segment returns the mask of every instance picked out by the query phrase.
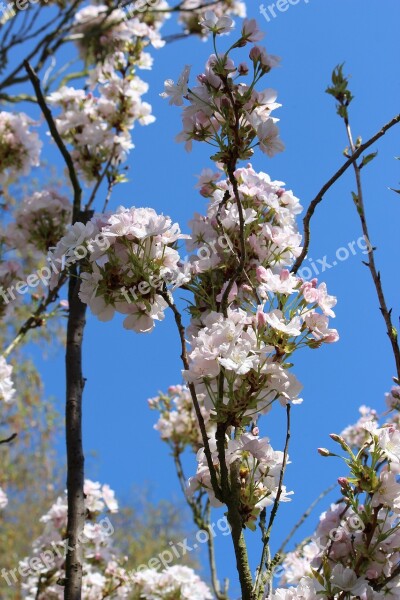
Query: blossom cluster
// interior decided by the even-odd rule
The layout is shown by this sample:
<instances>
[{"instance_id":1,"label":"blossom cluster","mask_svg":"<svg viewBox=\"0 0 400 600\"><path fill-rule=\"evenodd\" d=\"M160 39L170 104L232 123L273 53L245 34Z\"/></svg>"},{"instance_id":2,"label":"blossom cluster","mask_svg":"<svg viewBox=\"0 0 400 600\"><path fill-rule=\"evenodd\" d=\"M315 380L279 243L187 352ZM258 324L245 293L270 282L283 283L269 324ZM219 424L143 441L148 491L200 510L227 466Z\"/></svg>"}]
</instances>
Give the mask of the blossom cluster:
<instances>
[{"instance_id":1,"label":"blossom cluster","mask_svg":"<svg viewBox=\"0 0 400 600\"><path fill-rule=\"evenodd\" d=\"M191 348L189 355L189 369L183 372L186 381L195 384L198 392L205 395L206 409L216 409L217 380L223 368L226 380L226 394L223 405L218 408L236 416L268 411L275 399L284 405L290 402L299 402L300 384L285 366L286 359L298 348L305 346L317 348L323 343L331 343L338 340L338 331L329 328L329 318L334 316L335 297L329 295L325 283L318 284L316 278L307 283L289 271L289 267L301 251L301 238L295 220L301 209L298 199L278 181L272 181L264 172L258 173L249 165L234 172L243 213L244 229L242 233L238 208L230 180L219 181L219 174L208 170L201 175L199 184L202 195L210 199L206 217L196 214L190 224L192 233L186 245L190 251L199 250L190 263L192 279L188 287L194 292L197 302L191 310L193 318L188 331ZM246 261L240 277L236 278L227 295L228 312L226 317L222 314L221 309L229 280L234 277L242 250L241 237L245 239ZM230 243L229 249L219 247L216 241L223 231ZM210 252L199 252L206 247Z\"/></svg>"},{"instance_id":2,"label":"blossom cluster","mask_svg":"<svg viewBox=\"0 0 400 600\"><path fill-rule=\"evenodd\" d=\"M7 244L23 252L28 244L43 253L47 253L50 247L55 246L64 234L67 224L71 221L72 208L68 199L52 189L47 189L28 196L19 204L14 215L14 219L9 225L6 232Z\"/></svg>"},{"instance_id":3,"label":"blossom cluster","mask_svg":"<svg viewBox=\"0 0 400 600\"><path fill-rule=\"evenodd\" d=\"M172 80L165 81L165 90L161 96L170 98L170 103L181 107L184 97L190 104L184 108L182 116L183 129L176 140L184 142L186 149L191 150L193 141L207 142L218 146L219 150L212 158L228 164L232 161L232 148L233 144L238 159L249 159L253 154L256 146L270 157L283 150L284 146L279 137L279 131L276 125L277 119L271 116L272 112L281 105L276 102L277 96L275 90L268 88L261 92L255 91L255 84L278 63L277 57L267 54L265 49L256 45L251 50L249 56L252 63L253 79L246 84L240 80L250 72L249 64L242 62L237 68L228 52L224 54L212 54L207 61L204 72L197 77L198 85L192 88L188 87L190 68L186 66L176 85ZM260 40L263 36L254 19L244 21L240 38L232 47L238 47ZM219 34L230 29L233 22L227 17L218 18L211 12L203 22L215 34Z\"/></svg>"},{"instance_id":4,"label":"blossom cluster","mask_svg":"<svg viewBox=\"0 0 400 600\"><path fill-rule=\"evenodd\" d=\"M129 596L130 600L169 600L169 598L176 600L212 600L213 597L208 587L191 568L184 566L176 565L167 568L161 572L149 569L137 573L132 588L133 595Z\"/></svg>"},{"instance_id":5,"label":"blossom cluster","mask_svg":"<svg viewBox=\"0 0 400 600\"><path fill-rule=\"evenodd\" d=\"M99 95L70 87L63 87L49 95L47 100L50 105L60 107L61 111L56 120L57 128L63 139L72 146L71 154L77 170L88 184L100 177L104 166L116 170L126 159L128 153L133 147L130 131L137 120L142 126L155 121L151 114L151 106L141 100L141 96L148 91L148 85L135 75L126 78L120 73L128 66L123 55L118 60L119 71L111 66L103 65L95 71L99 82Z\"/></svg>"},{"instance_id":6,"label":"blossom cluster","mask_svg":"<svg viewBox=\"0 0 400 600\"><path fill-rule=\"evenodd\" d=\"M166 441L176 450L180 452L187 446L190 446L196 453L203 444L197 418L194 408L192 398L189 390L186 386L178 385L168 387L167 393L162 393L158 396L148 400L149 406L152 410L157 410L160 414L159 420L154 427L160 434L162 440ZM209 423L210 413L202 405L201 410L206 427L211 424Z\"/></svg>"},{"instance_id":7,"label":"blossom cluster","mask_svg":"<svg viewBox=\"0 0 400 600\"><path fill-rule=\"evenodd\" d=\"M148 23L138 17L128 18L122 9L112 9L102 4L83 7L75 16L74 34L82 57L90 67L87 82L90 91L64 86L47 96L48 103L60 109L56 122L57 128L64 141L72 146L71 154L77 170L88 184L100 179L103 173L108 176L110 182L124 181L124 176L119 171L119 166L126 160L128 152L134 147L130 132L137 121L144 126L156 120L151 114L151 106L141 99L148 90L148 85L136 73L137 68L148 69L152 67L152 57L144 50L149 44L158 49L164 45L159 30L165 18L161 11Z\"/></svg>"},{"instance_id":8,"label":"blossom cluster","mask_svg":"<svg viewBox=\"0 0 400 600\"><path fill-rule=\"evenodd\" d=\"M32 126L36 123L24 113L20 112L17 114L1 111L0 114L0 183L4 183L17 177L23 175L27 175L33 166L38 166L42 144L37 133L32 130Z\"/></svg>"},{"instance_id":9,"label":"blossom cluster","mask_svg":"<svg viewBox=\"0 0 400 600\"><path fill-rule=\"evenodd\" d=\"M321 515L319 525L311 539L286 556L283 563L284 573L282 583L297 586L277 590L273 598L285 600L306 597L312 600L323 596L347 599L357 598L368 600L380 600L400 597L400 575L398 568L400 557L400 484L399 480L400 466L400 428L391 420L380 428L376 412L361 406L361 418L355 426L346 428L342 435L331 436L347 454L345 461L350 470L350 475L338 479L341 488L342 498ZM304 596L301 590L306 584L310 589L309 595ZM321 449L320 453L325 456L332 455L328 450Z\"/></svg>"},{"instance_id":10,"label":"blossom cluster","mask_svg":"<svg viewBox=\"0 0 400 600\"><path fill-rule=\"evenodd\" d=\"M188 567L171 566L160 572L151 569L129 572L124 567L125 560L114 547L111 537L114 532L112 524L106 514L118 512L118 505L114 493L109 486L87 480L84 485L86 518L84 529L80 539L83 557L83 574L82 597L89 599L105 598L135 600L211 600L212 596L206 584ZM60 584L64 576L66 549L69 541L65 538L67 522L67 498L65 493L55 502L46 515L41 518L45 532L33 543L33 555L20 562L19 571L30 575L22 584L23 596L26 600L61 600L64 596L64 587Z\"/></svg>"},{"instance_id":11,"label":"blossom cluster","mask_svg":"<svg viewBox=\"0 0 400 600\"><path fill-rule=\"evenodd\" d=\"M161 38L159 30L166 17L161 12L153 13L149 24L144 18L140 19L140 15L132 16L117 8L111 8L103 4L92 4L81 9L75 14L74 32L77 38L77 43L80 54L87 64L100 63L118 53L128 53L136 59L140 58L145 66L151 66L151 59L149 55L142 56L142 48L147 46L149 42L156 48L162 47L165 43ZM161 0L158 4L158 9L165 9L169 6L165 1Z\"/></svg>"},{"instance_id":12,"label":"blossom cluster","mask_svg":"<svg viewBox=\"0 0 400 600\"><path fill-rule=\"evenodd\" d=\"M235 482L238 486L240 491L240 503L238 508L242 518L243 526L255 530L257 518L262 509L273 504L279 488L279 483L284 457L283 452L273 450L267 438L262 438L252 433L244 433L237 439L231 439L227 438L226 443L225 458L226 464L230 472L230 482L232 486L232 478L237 478ZM193 494L196 490L204 488L207 492L213 506L221 506L221 503L217 500L212 486L210 473L204 450L202 447L197 454L198 467L196 475L189 480L189 493ZM219 457L215 438L210 439L209 443L212 454L214 466L219 466ZM287 492L285 486L281 486L281 492L280 501L289 501L289 495L293 492Z\"/></svg>"},{"instance_id":13,"label":"blossom cluster","mask_svg":"<svg viewBox=\"0 0 400 600\"><path fill-rule=\"evenodd\" d=\"M29 577L22 583L23 595L27 600L51 598L62 599L64 595L64 588L58 583L64 576L65 560L67 544L66 533L68 509L66 493L57 499L50 509L40 520L44 525L43 534L33 542L32 555L21 561L20 566L23 571L29 573ZM108 518L99 519L103 514L117 512L118 508L114 493L107 484L102 486L97 482L86 480L84 485L86 517L84 529L80 542L84 554L83 577L83 596L89 598L102 596L110 586L110 581L103 573L108 563L113 560L113 552L111 538L113 531L112 526Z\"/></svg>"},{"instance_id":14,"label":"blossom cluster","mask_svg":"<svg viewBox=\"0 0 400 600\"><path fill-rule=\"evenodd\" d=\"M11 402L15 394L15 390L13 382L11 378L13 367L8 364L4 356L0 355L0 399L7 403Z\"/></svg>"},{"instance_id":15,"label":"blossom cluster","mask_svg":"<svg viewBox=\"0 0 400 600\"><path fill-rule=\"evenodd\" d=\"M101 321L111 320L116 311L127 316L124 321L124 327L139 332L148 332L153 329L156 320L162 320L168 304L165 298L168 285L177 286L185 280L179 265L180 257L175 247L178 240L185 237L180 231L179 226L173 223L169 217L157 214L152 208L129 208L120 207L114 214L96 215L85 225L81 223L74 224L60 241L50 256L51 260L72 256L76 248L86 243L90 255L82 266L81 277L82 281L79 294L81 300L90 306L91 310ZM100 239L107 243L95 243L95 238ZM56 285L57 279L53 278L52 285Z\"/></svg>"},{"instance_id":16,"label":"blossom cluster","mask_svg":"<svg viewBox=\"0 0 400 600\"><path fill-rule=\"evenodd\" d=\"M7 505L8 503L8 499L6 494L0 486L0 510L4 509Z\"/></svg>"},{"instance_id":17,"label":"blossom cluster","mask_svg":"<svg viewBox=\"0 0 400 600\"><path fill-rule=\"evenodd\" d=\"M179 14L179 21L183 26L186 33L197 34L204 38L210 34L210 30L204 22L207 18L207 15L210 11L204 0L183 0L181 6L184 10ZM232 15L242 18L246 17L246 4L240 0L224 0L216 3L212 2L212 11L215 15L217 19L222 19L227 16Z\"/></svg>"}]
</instances>

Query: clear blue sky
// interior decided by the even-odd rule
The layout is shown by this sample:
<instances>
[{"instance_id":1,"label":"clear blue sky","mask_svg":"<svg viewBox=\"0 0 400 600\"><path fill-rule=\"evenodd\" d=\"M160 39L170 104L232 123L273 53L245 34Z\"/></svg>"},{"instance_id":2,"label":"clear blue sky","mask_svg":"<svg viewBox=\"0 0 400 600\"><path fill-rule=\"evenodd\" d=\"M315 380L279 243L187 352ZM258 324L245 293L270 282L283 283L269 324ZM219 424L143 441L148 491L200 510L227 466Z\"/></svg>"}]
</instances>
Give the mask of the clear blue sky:
<instances>
[{"instance_id":1,"label":"clear blue sky","mask_svg":"<svg viewBox=\"0 0 400 600\"><path fill-rule=\"evenodd\" d=\"M259 154L253 162L255 167L288 184L306 207L324 183L342 163L346 144L344 128L335 113L333 100L324 93L334 66L346 60L345 70L352 75L351 88L356 98L351 111L354 133L366 139L399 111L399 41L400 3L396 0L303 0L268 23L259 12L259 1L249 0L249 17L255 17L267 34L264 42L269 52L282 56L282 66L265 79L265 86L279 90L281 132L287 151L272 160ZM321 275L331 293L338 297L336 326L342 335L339 343L316 351L306 350L296 356L296 373L304 385L304 404L293 410L293 430L287 484L295 493L293 503L283 505L273 539L275 547L312 500L344 471L336 459L323 459L317 454L316 447L329 445L328 433L339 431L358 418L358 406L365 403L382 411L384 394L390 387L395 368L367 269L360 263L365 257L359 249L357 254ZM131 486L151 483L155 498L177 498L179 493L173 467L166 447L152 428L156 415L148 410L145 399L181 380L178 342L172 321L169 317L148 337L124 331L119 318L103 325L90 316L85 339L84 373L87 380L84 405L84 436L86 452L96 451L99 459L88 461L87 475L109 483L121 499L128 497ZM166 78L176 79L185 63L193 64L193 74L200 72L211 50L211 43L190 39L154 52L154 70L141 72L150 85L148 97L158 121L153 126L135 128L134 139L136 146L129 159L131 182L118 188L112 205L151 206L180 222L183 230L194 211L204 211L205 204L194 188L194 175L210 165L206 148L196 144L191 155L173 141L180 128L180 111L158 97ZM367 214L389 304L399 313L400 198L387 189L398 186L400 179L399 163L393 159L400 154L400 129L391 131L379 144L379 156L364 172ZM328 262L334 262L336 250L361 237L359 222L349 194L355 185L351 171L329 192L313 220L310 256L315 259L328 255ZM62 399L64 392L63 357L61 353L42 364L46 391ZM275 448L284 448L284 413L277 408L261 422L262 435L270 436ZM221 536L219 543L220 573L231 578L233 593L238 593L228 539ZM259 533L249 536L252 558L258 557ZM309 533L318 515L318 510L303 530ZM195 471L194 460L189 470Z\"/></svg>"}]
</instances>

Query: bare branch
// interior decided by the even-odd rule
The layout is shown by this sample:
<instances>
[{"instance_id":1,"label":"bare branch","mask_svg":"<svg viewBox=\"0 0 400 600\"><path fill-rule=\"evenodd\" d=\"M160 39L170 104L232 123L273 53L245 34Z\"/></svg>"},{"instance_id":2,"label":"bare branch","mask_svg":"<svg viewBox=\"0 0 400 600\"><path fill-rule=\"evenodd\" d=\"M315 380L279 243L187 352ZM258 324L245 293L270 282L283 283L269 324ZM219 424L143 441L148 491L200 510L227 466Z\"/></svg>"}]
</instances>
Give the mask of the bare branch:
<instances>
[{"instance_id":1,"label":"bare branch","mask_svg":"<svg viewBox=\"0 0 400 600\"><path fill-rule=\"evenodd\" d=\"M303 250L293 265L292 272L297 273L308 253L310 242L310 223L315 211L317 207L323 199L326 193L341 177L355 161L359 158L361 154L389 131L394 126L400 122L400 113L385 125L371 138L357 149L354 153L331 178L321 189L317 195L310 204L303 220L304 234Z\"/></svg>"},{"instance_id":2,"label":"bare branch","mask_svg":"<svg viewBox=\"0 0 400 600\"><path fill-rule=\"evenodd\" d=\"M391 316L392 310L388 308L381 280L381 275L376 266L375 259L375 250L371 241L365 210L364 197L361 176L361 167L356 161L352 161L355 174L357 189L357 195L353 196L355 205L358 213L364 237L368 245L368 262L365 263L369 270L374 284L379 302L380 310L384 319L388 336L390 341L396 366L397 376L397 380L400 384L400 351L397 331L393 324ZM356 147L354 143L348 117L347 115L344 119L352 157L354 157L357 151Z\"/></svg>"}]
</instances>

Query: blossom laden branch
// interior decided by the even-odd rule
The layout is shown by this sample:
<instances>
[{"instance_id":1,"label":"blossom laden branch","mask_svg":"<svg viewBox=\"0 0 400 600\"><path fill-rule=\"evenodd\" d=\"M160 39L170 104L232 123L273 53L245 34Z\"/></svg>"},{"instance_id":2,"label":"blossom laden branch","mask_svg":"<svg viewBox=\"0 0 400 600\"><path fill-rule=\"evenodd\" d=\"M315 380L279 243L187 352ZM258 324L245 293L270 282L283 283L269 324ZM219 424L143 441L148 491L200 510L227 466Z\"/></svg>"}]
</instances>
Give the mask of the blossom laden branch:
<instances>
[{"instance_id":1,"label":"blossom laden branch","mask_svg":"<svg viewBox=\"0 0 400 600\"><path fill-rule=\"evenodd\" d=\"M213 488L217 498L222 499L222 492L218 483L209 445L207 432L205 427L204 418L201 411L197 397L195 386L192 384L188 384L198 421L204 445L205 452L210 471ZM173 312L181 343L181 359L186 371L189 367L185 335L185 329L183 325L181 315L175 304L171 299L167 293L163 292L161 295Z\"/></svg>"},{"instance_id":2,"label":"blossom laden branch","mask_svg":"<svg viewBox=\"0 0 400 600\"><path fill-rule=\"evenodd\" d=\"M24 61L24 65L34 89L37 97L38 103L48 124L52 138L53 138L66 164L74 194L72 222L74 224L79 218L81 207L82 190L77 176L72 158L65 145L59 133L55 122L51 112L47 104L42 91L39 78L31 66L28 61Z\"/></svg>"}]
</instances>

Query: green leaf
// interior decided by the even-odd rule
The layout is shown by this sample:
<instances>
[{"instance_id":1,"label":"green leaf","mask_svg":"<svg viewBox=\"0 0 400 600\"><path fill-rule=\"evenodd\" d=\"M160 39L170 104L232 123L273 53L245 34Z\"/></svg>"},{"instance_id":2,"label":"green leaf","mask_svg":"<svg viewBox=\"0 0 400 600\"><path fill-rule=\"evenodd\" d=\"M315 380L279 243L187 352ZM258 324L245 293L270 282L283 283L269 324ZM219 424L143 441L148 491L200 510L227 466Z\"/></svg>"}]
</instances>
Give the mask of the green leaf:
<instances>
[{"instance_id":1,"label":"green leaf","mask_svg":"<svg viewBox=\"0 0 400 600\"><path fill-rule=\"evenodd\" d=\"M359 168L361 168L360 169L364 167L368 164L377 156L378 152L377 151L365 156L362 157L362 161Z\"/></svg>"}]
</instances>

